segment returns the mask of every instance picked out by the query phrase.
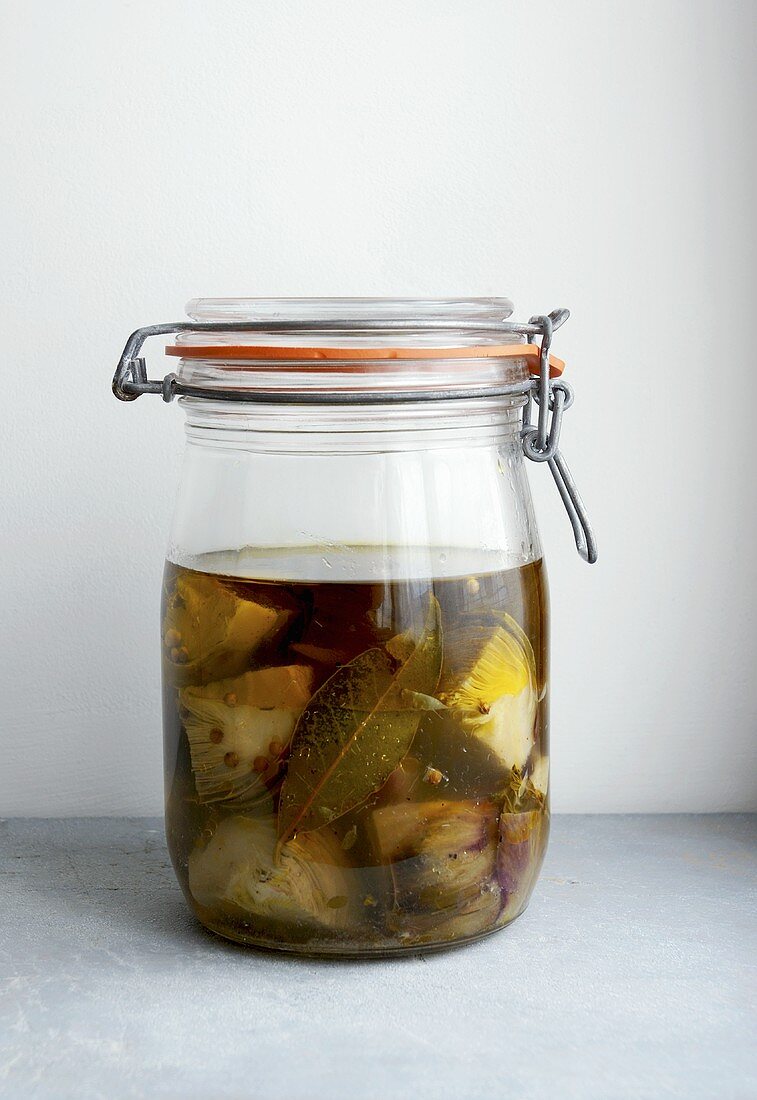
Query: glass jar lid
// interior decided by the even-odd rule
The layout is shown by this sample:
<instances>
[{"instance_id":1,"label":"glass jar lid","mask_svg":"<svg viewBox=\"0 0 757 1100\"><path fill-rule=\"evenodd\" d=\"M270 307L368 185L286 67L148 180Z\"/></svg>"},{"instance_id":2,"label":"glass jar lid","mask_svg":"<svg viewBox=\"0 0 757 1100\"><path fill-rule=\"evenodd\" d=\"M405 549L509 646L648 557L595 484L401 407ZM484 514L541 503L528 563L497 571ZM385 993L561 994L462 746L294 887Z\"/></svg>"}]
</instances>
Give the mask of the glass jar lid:
<instances>
[{"instance_id":1,"label":"glass jar lid","mask_svg":"<svg viewBox=\"0 0 757 1100\"><path fill-rule=\"evenodd\" d=\"M417 348L504 344L502 324L512 316L513 304L508 298L454 298L436 299L414 298L354 298L198 298L187 302L186 313L195 322L216 323L220 328L223 322L256 326L249 339L240 340L238 331L225 337L222 331L207 335L199 341L184 333L177 337L177 345L226 343L313 347L334 347L340 345L357 348L391 347L401 342Z\"/></svg>"},{"instance_id":2,"label":"glass jar lid","mask_svg":"<svg viewBox=\"0 0 757 1100\"><path fill-rule=\"evenodd\" d=\"M514 306L507 298L415 299L343 298L233 299L194 299L186 307L193 322L191 330L177 333L175 343L165 348L168 355L181 358L176 378L195 389L230 389L271 393L301 390L312 392L425 392L431 389L487 389L519 382L538 372L540 351L509 319ZM550 372L553 377L562 372L563 362L551 356Z\"/></svg>"}]
</instances>

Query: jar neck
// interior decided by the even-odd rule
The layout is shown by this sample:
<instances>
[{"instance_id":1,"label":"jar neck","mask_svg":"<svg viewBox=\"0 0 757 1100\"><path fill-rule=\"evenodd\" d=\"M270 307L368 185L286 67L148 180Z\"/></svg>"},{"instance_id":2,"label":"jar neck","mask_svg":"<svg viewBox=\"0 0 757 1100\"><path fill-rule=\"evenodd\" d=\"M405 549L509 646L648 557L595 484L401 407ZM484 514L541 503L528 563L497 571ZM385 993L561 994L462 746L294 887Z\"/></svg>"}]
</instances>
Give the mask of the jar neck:
<instances>
[{"instance_id":1,"label":"jar neck","mask_svg":"<svg viewBox=\"0 0 757 1100\"><path fill-rule=\"evenodd\" d=\"M186 435L190 445L258 451L325 453L414 450L453 446L488 446L516 442L520 429L520 411L525 401L520 397L497 397L387 405L261 405L183 398L181 402L186 414Z\"/></svg>"}]
</instances>

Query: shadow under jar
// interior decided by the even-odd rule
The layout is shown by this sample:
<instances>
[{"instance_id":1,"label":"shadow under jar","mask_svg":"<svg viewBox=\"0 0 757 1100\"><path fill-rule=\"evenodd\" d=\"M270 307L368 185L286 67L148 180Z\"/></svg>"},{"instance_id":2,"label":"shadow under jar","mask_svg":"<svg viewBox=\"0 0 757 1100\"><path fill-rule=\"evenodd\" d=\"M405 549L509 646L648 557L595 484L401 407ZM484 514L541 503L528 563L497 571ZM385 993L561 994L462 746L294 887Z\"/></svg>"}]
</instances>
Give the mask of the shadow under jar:
<instances>
[{"instance_id":1,"label":"shadow under jar","mask_svg":"<svg viewBox=\"0 0 757 1100\"><path fill-rule=\"evenodd\" d=\"M532 371L546 360L523 334L498 328L512 310L506 299L436 300L196 300L187 307L194 324L166 350L180 359L174 380L187 418L187 445L163 583L162 631L167 839L172 860L187 902L206 928L241 943L305 954L356 956L396 954L472 941L514 920L526 907L542 863L548 836L548 603L546 579L524 466L521 412Z\"/></svg>"}]
</instances>

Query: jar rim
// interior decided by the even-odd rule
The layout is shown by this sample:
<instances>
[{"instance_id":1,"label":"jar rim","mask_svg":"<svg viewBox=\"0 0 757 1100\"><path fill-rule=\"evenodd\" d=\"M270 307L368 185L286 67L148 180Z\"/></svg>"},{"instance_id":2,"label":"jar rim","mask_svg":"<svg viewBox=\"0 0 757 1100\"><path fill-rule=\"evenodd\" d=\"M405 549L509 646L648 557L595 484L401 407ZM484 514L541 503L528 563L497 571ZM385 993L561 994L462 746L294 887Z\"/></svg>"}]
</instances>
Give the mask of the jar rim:
<instances>
[{"instance_id":1,"label":"jar rim","mask_svg":"<svg viewBox=\"0 0 757 1100\"><path fill-rule=\"evenodd\" d=\"M224 298L192 298L185 307L187 315L193 320L202 322L227 321L316 322L342 322L372 324L391 321L416 321L428 327L436 320L470 325L476 322L494 322L506 320L513 315L513 302L507 297L448 297L438 298L416 297L224 297Z\"/></svg>"},{"instance_id":2,"label":"jar rim","mask_svg":"<svg viewBox=\"0 0 757 1100\"><path fill-rule=\"evenodd\" d=\"M412 358L414 348L427 358L443 350L453 357L477 357L476 348L501 346L524 342L508 322L514 307L507 298L455 298L433 299L409 298L231 298L227 299L192 299L185 310L195 324L190 331L178 332L170 354L202 359L201 349L212 349L211 357L224 358L224 348L237 359L266 358L265 348L273 349L268 358L338 359L361 358Z\"/></svg>"}]
</instances>

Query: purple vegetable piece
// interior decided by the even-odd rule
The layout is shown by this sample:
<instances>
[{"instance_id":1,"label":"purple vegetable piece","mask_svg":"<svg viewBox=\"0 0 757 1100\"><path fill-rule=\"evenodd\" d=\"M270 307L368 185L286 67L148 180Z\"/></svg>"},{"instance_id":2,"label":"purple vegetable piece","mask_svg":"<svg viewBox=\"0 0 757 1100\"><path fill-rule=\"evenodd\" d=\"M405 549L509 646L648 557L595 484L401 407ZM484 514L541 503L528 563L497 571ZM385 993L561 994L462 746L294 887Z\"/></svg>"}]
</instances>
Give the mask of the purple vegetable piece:
<instances>
[{"instance_id":1,"label":"purple vegetable piece","mask_svg":"<svg viewBox=\"0 0 757 1100\"><path fill-rule=\"evenodd\" d=\"M529 811L521 813L502 813L499 822L499 842L496 865L496 876L502 892L504 909L508 911L509 920L524 908L539 872L545 851L548 828L548 816L542 811Z\"/></svg>"}]
</instances>

